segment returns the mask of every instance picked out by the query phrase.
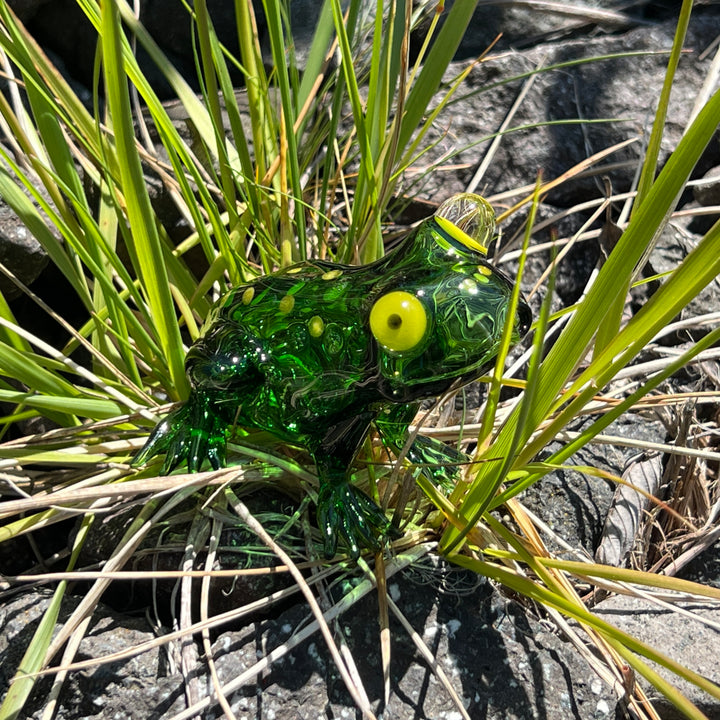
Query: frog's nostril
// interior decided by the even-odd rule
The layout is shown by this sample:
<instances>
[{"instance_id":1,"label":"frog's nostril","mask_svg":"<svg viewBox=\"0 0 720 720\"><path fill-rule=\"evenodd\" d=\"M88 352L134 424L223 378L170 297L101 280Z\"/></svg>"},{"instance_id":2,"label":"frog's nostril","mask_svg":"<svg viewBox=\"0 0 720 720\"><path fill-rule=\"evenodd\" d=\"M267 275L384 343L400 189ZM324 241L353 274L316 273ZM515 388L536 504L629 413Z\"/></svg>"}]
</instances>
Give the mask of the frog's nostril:
<instances>
[{"instance_id":1,"label":"frog's nostril","mask_svg":"<svg viewBox=\"0 0 720 720\"><path fill-rule=\"evenodd\" d=\"M525 336L529 329L532 323L532 313L530 308L525 302L521 300L518 307L518 330L521 338Z\"/></svg>"}]
</instances>

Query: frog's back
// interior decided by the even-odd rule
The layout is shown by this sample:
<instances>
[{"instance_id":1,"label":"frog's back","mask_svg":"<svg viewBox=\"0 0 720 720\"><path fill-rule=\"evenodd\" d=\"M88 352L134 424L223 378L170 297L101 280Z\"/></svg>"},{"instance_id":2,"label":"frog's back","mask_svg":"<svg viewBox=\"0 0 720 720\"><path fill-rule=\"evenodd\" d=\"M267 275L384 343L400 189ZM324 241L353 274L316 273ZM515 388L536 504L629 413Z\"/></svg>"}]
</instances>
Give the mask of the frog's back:
<instances>
[{"instance_id":1,"label":"frog's back","mask_svg":"<svg viewBox=\"0 0 720 720\"><path fill-rule=\"evenodd\" d=\"M224 300L217 321L237 324L259 341L276 363L297 366L295 374L327 372L337 369L344 371L359 371L368 361L368 342L362 329L363 299L367 292L364 268L345 267L321 262L309 262L296 265L275 274L259 278L251 283L234 289Z\"/></svg>"}]
</instances>

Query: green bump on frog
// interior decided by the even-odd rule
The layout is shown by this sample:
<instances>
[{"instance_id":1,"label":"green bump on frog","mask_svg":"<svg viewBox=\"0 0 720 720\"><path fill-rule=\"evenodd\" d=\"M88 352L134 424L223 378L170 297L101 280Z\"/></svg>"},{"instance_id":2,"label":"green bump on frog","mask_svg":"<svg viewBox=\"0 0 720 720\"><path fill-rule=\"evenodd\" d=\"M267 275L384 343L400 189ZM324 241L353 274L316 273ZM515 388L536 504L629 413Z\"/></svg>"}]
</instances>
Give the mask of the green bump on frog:
<instances>
[{"instance_id":1,"label":"green bump on frog","mask_svg":"<svg viewBox=\"0 0 720 720\"><path fill-rule=\"evenodd\" d=\"M498 351L514 283L485 260L485 244L494 236L495 216L489 204L477 195L464 194L450 199L383 258L364 266L343 266L321 261L307 261L232 289L213 308L201 338L188 351L185 367L192 389L189 400L158 424L132 463L139 466L157 454L166 454L161 473L167 474L186 461L189 472L197 472L207 460L214 469L224 466L227 434L232 424L268 431L282 441L306 448L315 460L319 481L317 516L327 558L334 556L340 537L355 559L363 548L379 551L386 536L397 533L375 501L350 483L352 463L372 425L388 447L397 452L406 444L409 426L422 401L475 380L492 366ZM407 455L412 462L437 465L436 481L448 480L448 463L457 463L463 456L437 441L418 436ZM521 298L514 322L514 341L526 334L531 321L530 309Z\"/></svg>"}]
</instances>

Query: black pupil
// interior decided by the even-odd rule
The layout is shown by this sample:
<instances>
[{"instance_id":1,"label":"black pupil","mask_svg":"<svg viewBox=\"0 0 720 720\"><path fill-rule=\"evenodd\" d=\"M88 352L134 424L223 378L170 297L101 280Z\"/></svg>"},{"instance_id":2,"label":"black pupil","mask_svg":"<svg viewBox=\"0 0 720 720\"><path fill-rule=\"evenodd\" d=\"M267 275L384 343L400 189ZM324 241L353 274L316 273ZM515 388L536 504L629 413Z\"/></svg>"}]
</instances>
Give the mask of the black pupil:
<instances>
[{"instance_id":1,"label":"black pupil","mask_svg":"<svg viewBox=\"0 0 720 720\"><path fill-rule=\"evenodd\" d=\"M387 320L388 327L396 331L402 324L402 318L397 314L391 314Z\"/></svg>"}]
</instances>

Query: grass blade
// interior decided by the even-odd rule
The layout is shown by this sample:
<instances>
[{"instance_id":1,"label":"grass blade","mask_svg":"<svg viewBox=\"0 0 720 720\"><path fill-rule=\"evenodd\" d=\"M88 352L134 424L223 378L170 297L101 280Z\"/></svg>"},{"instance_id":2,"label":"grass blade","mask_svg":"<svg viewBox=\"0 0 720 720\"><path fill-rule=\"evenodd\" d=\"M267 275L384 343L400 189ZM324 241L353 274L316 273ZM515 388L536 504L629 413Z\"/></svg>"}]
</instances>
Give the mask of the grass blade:
<instances>
[{"instance_id":1,"label":"grass blade","mask_svg":"<svg viewBox=\"0 0 720 720\"><path fill-rule=\"evenodd\" d=\"M125 199L129 224L133 234L134 257L156 326L159 343L165 355L173 385L170 391L174 398L186 398L189 388L184 369L184 352L170 291L164 256L135 141L134 130L120 39L119 14L114 0L101 4L102 28L101 37L108 105L113 121L122 184L126 191Z\"/></svg>"}]
</instances>

